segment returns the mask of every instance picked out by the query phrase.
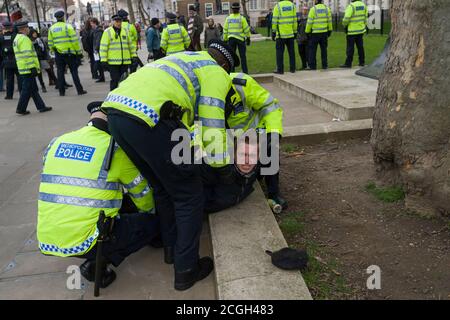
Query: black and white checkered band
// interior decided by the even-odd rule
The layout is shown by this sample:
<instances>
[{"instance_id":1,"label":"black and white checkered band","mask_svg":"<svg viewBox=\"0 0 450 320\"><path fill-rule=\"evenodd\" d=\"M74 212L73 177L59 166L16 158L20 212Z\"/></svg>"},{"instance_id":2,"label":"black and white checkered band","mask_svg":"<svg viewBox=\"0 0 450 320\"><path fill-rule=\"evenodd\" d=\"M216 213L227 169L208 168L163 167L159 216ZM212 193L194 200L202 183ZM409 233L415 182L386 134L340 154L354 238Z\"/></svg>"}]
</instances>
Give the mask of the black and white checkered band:
<instances>
[{"instance_id":1,"label":"black and white checkered band","mask_svg":"<svg viewBox=\"0 0 450 320\"><path fill-rule=\"evenodd\" d=\"M221 45L217 43L213 43L208 46L211 48L212 48L216 49L222 53L226 58L228 60L232 67L234 66L234 60L231 54L226 48Z\"/></svg>"},{"instance_id":2,"label":"black and white checkered band","mask_svg":"<svg viewBox=\"0 0 450 320\"><path fill-rule=\"evenodd\" d=\"M99 107L95 107L90 110L91 115L92 114L96 112L104 112L101 108L101 106L97 106Z\"/></svg>"}]
</instances>

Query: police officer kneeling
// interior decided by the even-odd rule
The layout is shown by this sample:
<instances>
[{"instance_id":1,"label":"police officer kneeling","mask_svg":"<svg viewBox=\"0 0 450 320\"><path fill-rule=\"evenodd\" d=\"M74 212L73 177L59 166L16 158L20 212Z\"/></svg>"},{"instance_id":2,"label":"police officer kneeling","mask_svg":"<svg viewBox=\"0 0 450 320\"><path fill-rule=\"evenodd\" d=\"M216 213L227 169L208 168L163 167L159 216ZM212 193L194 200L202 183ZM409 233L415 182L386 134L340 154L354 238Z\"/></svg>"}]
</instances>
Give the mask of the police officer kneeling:
<instances>
[{"instance_id":1,"label":"police officer kneeling","mask_svg":"<svg viewBox=\"0 0 450 320\"><path fill-rule=\"evenodd\" d=\"M159 219L154 214L154 203L152 190L122 149L113 143L109 133L106 115L100 111L100 103L92 103L87 107L92 116L87 126L54 139L48 147L44 155L44 164L39 191L37 235L40 250L43 254L63 257L74 256L88 259L80 267L82 275L89 281L93 281L95 273L96 241L99 235L98 221L100 210L104 211L106 217L112 218L111 240L103 243L103 256L107 263L117 267L126 257L151 242L159 233ZM101 287L107 287L116 277L115 272L105 266ZM124 208L125 199L123 189L127 189L128 209Z\"/></svg>"}]
</instances>

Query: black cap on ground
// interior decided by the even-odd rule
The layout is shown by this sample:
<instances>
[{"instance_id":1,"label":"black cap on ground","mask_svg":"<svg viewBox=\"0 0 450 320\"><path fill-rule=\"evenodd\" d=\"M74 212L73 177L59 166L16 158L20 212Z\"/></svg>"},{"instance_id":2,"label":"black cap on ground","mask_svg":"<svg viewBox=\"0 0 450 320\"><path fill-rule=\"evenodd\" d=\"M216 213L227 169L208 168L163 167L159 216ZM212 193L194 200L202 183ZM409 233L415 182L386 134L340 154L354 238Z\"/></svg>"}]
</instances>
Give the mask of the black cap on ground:
<instances>
[{"instance_id":1,"label":"black cap on ground","mask_svg":"<svg viewBox=\"0 0 450 320\"><path fill-rule=\"evenodd\" d=\"M271 256L272 264L281 269L288 270L304 270L307 268L308 258L308 253L304 250L298 250L290 248L284 248L278 251L272 252L267 250L266 253Z\"/></svg>"},{"instance_id":2,"label":"black cap on ground","mask_svg":"<svg viewBox=\"0 0 450 320\"><path fill-rule=\"evenodd\" d=\"M58 18L63 18L65 14L64 11L60 10L56 12L55 12L54 16L56 17L54 18L60 19Z\"/></svg>"},{"instance_id":3,"label":"black cap on ground","mask_svg":"<svg viewBox=\"0 0 450 320\"><path fill-rule=\"evenodd\" d=\"M128 16L128 12L123 9L120 9L117 13L120 17L125 18Z\"/></svg>"},{"instance_id":4,"label":"black cap on ground","mask_svg":"<svg viewBox=\"0 0 450 320\"><path fill-rule=\"evenodd\" d=\"M208 48L213 48L217 50L227 59L230 64L231 68L232 69L239 66L240 62L239 58L229 45L223 41L214 39L212 39L208 44Z\"/></svg>"},{"instance_id":5,"label":"black cap on ground","mask_svg":"<svg viewBox=\"0 0 450 320\"><path fill-rule=\"evenodd\" d=\"M101 108L103 101L94 101L90 103L89 103L87 107L87 111L91 114L95 113L96 112L103 112L103 110Z\"/></svg>"}]
</instances>

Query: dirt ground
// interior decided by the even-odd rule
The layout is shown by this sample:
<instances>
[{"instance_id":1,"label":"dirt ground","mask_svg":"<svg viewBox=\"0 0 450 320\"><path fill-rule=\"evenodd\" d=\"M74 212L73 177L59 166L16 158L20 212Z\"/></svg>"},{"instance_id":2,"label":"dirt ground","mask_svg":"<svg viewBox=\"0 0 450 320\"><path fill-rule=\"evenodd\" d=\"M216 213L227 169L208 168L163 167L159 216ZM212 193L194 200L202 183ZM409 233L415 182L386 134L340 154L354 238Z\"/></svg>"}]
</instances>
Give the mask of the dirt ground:
<instances>
[{"instance_id":1,"label":"dirt ground","mask_svg":"<svg viewBox=\"0 0 450 320\"><path fill-rule=\"evenodd\" d=\"M372 181L377 183L369 141L353 140L339 143L329 143L304 148L291 146L281 154L281 191L289 203L289 209L276 216L290 246L307 249L310 256L310 265L304 276L314 298L319 299L450 299L450 222L440 219L428 219L406 212L402 200L392 203L382 202L364 188ZM381 270L381 289L368 290L366 284L368 276L367 268L372 265L378 265Z\"/></svg>"}]
</instances>

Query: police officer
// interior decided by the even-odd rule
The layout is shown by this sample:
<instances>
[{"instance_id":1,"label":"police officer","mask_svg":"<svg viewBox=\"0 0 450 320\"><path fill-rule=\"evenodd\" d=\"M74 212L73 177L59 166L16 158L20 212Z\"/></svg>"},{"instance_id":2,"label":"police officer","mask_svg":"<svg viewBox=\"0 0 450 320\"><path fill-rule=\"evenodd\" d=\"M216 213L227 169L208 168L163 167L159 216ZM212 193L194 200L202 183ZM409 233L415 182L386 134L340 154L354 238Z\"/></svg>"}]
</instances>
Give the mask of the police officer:
<instances>
[{"instance_id":1,"label":"police officer","mask_svg":"<svg viewBox=\"0 0 450 320\"><path fill-rule=\"evenodd\" d=\"M316 5L310 9L306 29L306 33L310 35L309 46L310 44L309 53L309 68L316 71L317 65L316 57L318 45L320 45L321 52L322 66L323 70L328 68L327 48L328 44L328 37L330 37L332 32L332 26L331 9L323 3L323 0L315 0Z\"/></svg>"},{"instance_id":2,"label":"police officer","mask_svg":"<svg viewBox=\"0 0 450 320\"><path fill-rule=\"evenodd\" d=\"M290 63L290 72L294 74L296 69L295 62L295 48L294 43L297 32L298 25L297 24L296 7L290 0L282 0L276 4L273 11L272 24L272 40L276 41L276 55L277 69L273 72L279 74L284 74L284 50L286 45L288 51Z\"/></svg>"},{"instance_id":3,"label":"police officer","mask_svg":"<svg viewBox=\"0 0 450 320\"><path fill-rule=\"evenodd\" d=\"M81 274L89 281L94 281L95 271L96 243L99 232L97 225L100 210L104 211L106 217L114 218L110 240L104 243L102 253L108 262L117 267L127 256L148 244L159 232L159 220L155 215L154 202L151 188L121 148L114 144L108 130L107 118L100 108L102 102L94 102L87 105L91 116L88 125L78 130L64 134L51 142L44 153L44 163L39 190L37 233L39 248L43 254L64 257L74 256L88 259L80 267ZM109 269L103 271L102 287L108 286L116 277L114 271ZM122 194L124 187L127 191L126 195Z\"/></svg>"},{"instance_id":4,"label":"police officer","mask_svg":"<svg viewBox=\"0 0 450 320\"><path fill-rule=\"evenodd\" d=\"M26 110L31 97L40 113L52 110L51 107L46 106L39 94L36 81L36 77L40 71L40 64L32 42L28 36L29 32L28 22L24 21L15 23L18 33L15 37L13 43L13 48L16 60L18 71L20 75L20 80L22 87L16 111L17 114L26 115L30 113L30 112Z\"/></svg>"},{"instance_id":5,"label":"police officer","mask_svg":"<svg viewBox=\"0 0 450 320\"><path fill-rule=\"evenodd\" d=\"M6 81L6 94L5 99L9 100L13 99L14 87L14 76L16 76L18 85L19 91L21 91L21 83L19 80L19 73L17 67L13 49L13 43L15 35L13 32L13 24L10 22L3 22L4 34L0 36L0 56L1 56L0 60L5 71Z\"/></svg>"},{"instance_id":6,"label":"police officer","mask_svg":"<svg viewBox=\"0 0 450 320\"><path fill-rule=\"evenodd\" d=\"M346 29L347 37L347 46L346 55L347 55L345 63L340 67L347 68L351 68L353 60L354 52L354 47L356 43L359 59L359 66L365 66L365 54L364 50L363 37L367 30L367 24L368 12L367 7L362 1L358 0L352 0L352 2L347 6L343 20L343 24Z\"/></svg>"},{"instance_id":7,"label":"police officer","mask_svg":"<svg viewBox=\"0 0 450 320\"><path fill-rule=\"evenodd\" d=\"M187 50L190 44L191 40L185 28L181 25L177 23L177 16L172 13L167 13L168 25L163 31L161 37L161 47L165 54L169 55Z\"/></svg>"},{"instance_id":8,"label":"police officer","mask_svg":"<svg viewBox=\"0 0 450 320\"><path fill-rule=\"evenodd\" d=\"M250 28L245 17L240 14L240 6L239 2L234 2L231 7L233 13L227 17L224 24L223 37L224 41L228 41L228 42L234 53L238 48L241 64L242 70L244 73L248 73L248 70L246 56L246 44L250 46Z\"/></svg>"},{"instance_id":9,"label":"police officer","mask_svg":"<svg viewBox=\"0 0 450 320\"><path fill-rule=\"evenodd\" d=\"M137 31L135 25L129 22L128 17L129 16L128 12L122 9L120 9L117 13L122 19L122 28L126 30L128 32L131 42L132 46L132 50L134 50L134 52L137 52L137 44L138 36ZM137 64L137 61L130 65L130 72L132 73L136 71L138 63Z\"/></svg>"},{"instance_id":10,"label":"police officer","mask_svg":"<svg viewBox=\"0 0 450 320\"><path fill-rule=\"evenodd\" d=\"M127 72L128 69L132 62L137 64L137 55L132 43L129 33L122 26L122 18L117 15L112 15L113 25L109 27L103 32L100 44L100 60L105 70L109 70L111 78L110 87L111 91L116 88L122 75Z\"/></svg>"},{"instance_id":11,"label":"police officer","mask_svg":"<svg viewBox=\"0 0 450 320\"><path fill-rule=\"evenodd\" d=\"M236 93L230 98L231 104L227 105L226 112L227 123L228 127L235 130L235 135L239 136L250 130L254 130L260 135L266 135L267 141L274 143L273 147L279 154L279 144L270 137L277 135L278 142L283 132L282 117L283 113L278 101L264 88L255 80L251 76L241 73L232 73L231 75L233 88ZM263 175L267 188L268 198L283 206L283 208L287 208L287 203L280 194L279 185L279 172L277 168L276 173L268 175ZM276 163L266 164L263 167L274 165L279 169L279 162ZM271 147L269 142L267 156L271 157ZM274 155L275 160L280 158Z\"/></svg>"},{"instance_id":12,"label":"police officer","mask_svg":"<svg viewBox=\"0 0 450 320\"><path fill-rule=\"evenodd\" d=\"M55 60L57 68L57 76L58 88L60 96L65 96L65 84L64 75L66 66L68 66L72 76L73 81L79 96L87 93L81 84L78 73L78 67L81 62L82 53L77 35L72 25L65 23L64 15L65 15L64 11L57 11L54 15L57 20L57 22L50 27L48 34L48 44L50 49L55 55Z\"/></svg>"},{"instance_id":13,"label":"police officer","mask_svg":"<svg viewBox=\"0 0 450 320\"><path fill-rule=\"evenodd\" d=\"M153 186L156 206L161 219L161 230L166 263L175 263L175 290L186 290L207 276L213 270L213 261L210 257L199 258L199 242L202 226L203 204L203 189L198 167L191 162L190 135L196 142L199 138L204 147L205 161L217 170L221 176L227 176L231 169L229 163L230 159L227 148L224 108L226 98L231 87L231 81L227 73L240 60L224 42L215 40L210 43L207 51L177 53L148 64L122 82L118 88L109 93L102 106L107 111L110 130L115 139ZM188 138L183 145L184 152L174 152L189 160L181 164L172 157L172 150L178 143L171 140L172 134L175 130ZM194 127L194 119L202 124L201 132L198 125Z\"/></svg>"}]
</instances>

